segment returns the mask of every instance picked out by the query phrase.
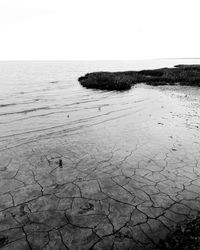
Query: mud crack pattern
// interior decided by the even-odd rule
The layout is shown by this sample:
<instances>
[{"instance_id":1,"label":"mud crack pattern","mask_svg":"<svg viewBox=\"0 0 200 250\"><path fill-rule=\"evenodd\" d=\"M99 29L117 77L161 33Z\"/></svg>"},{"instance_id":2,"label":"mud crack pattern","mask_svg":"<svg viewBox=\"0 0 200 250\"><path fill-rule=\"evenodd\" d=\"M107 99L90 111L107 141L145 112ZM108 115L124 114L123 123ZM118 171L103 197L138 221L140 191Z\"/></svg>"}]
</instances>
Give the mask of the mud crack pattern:
<instances>
[{"instance_id":1,"label":"mud crack pattern","mask_svg":"<svg viewBox=\"0 0 200 250\"><path fill-rule=\"evenodd\" d=\"M99 124L70 135L63 132L60 136L43 138L17 147L0 150L0 248L5 249L70 249L74 250L79 249L155 249L160 239L173 230L177 223L199 214L200 202L200 140L198 127L198 109L184 106L181 108L173 103L167 108L164 100L157 109L162 111L151 113L151 109L143 110L142 120L139 113L107 123ZM155 105L151 108L155 110Z\"/></svg>"}]
</instances>

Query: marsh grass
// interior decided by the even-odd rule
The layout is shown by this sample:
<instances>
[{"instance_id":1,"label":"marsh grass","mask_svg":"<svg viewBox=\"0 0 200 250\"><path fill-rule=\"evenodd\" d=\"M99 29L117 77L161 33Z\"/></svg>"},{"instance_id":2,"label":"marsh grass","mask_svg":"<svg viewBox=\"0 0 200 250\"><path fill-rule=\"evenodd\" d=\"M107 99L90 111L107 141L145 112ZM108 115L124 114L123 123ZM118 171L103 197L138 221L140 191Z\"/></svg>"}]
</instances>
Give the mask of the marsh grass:
<instances>
[{"instance_id":1,"label":"marsh grass","mask_svg":"<svg viewBox=\"0 0 200 250\"><path fill-rule=\"evenodd\" d=\"M129 89L135 84L140 83L144 83L155 86L160 85L175 85L180 84L178 85L200 86L200 65L177 65L173 68L164 68L152 70L133 71L119 72L99 72L89 73L82 77L78 79L80 83L83 87L90 88L105 90L116 90L120 91Z\"/></svg>"}]
</instances>

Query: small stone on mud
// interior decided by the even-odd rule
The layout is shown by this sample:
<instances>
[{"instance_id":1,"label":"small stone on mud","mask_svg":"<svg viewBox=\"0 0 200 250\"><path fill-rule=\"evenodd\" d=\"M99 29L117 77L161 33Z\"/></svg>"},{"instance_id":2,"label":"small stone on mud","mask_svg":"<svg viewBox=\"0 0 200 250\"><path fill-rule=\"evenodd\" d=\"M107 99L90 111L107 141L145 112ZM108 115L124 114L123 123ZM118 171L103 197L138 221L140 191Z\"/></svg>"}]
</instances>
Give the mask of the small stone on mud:
<instances>
[{"instance_id":1,"label":"small stone on mud","mask_svg":"<svg viewBox=\"0 0 200 250\"><path fill-rule=\"evenodd\" d=\"M59 167L62 167L63 165L62 159L60 159L59 162Z\"/></svg>"},{"instance_id":2,"label":"small stone on mud","mask_svg":"<svg viewBox=\"0 0 200 250\"><path fill-rule=\"evenodd\" d=\"M89 203L85 204L79 208L83 211L78 212L80 213L84 213L91 210L94 210L94 205L92 203Z\"/></svg>"},{"instance_id":3,"label":"small stone on mud","mask_svg":"<svg viewBox=\"0 0 200 250\"><path fill-rule=\"evenodd\" d=\"M23 216L27 214L27 212L23 209L27 206L24 204L23 203L20 207L20 216Z\"/></svg>"}]
</instances>

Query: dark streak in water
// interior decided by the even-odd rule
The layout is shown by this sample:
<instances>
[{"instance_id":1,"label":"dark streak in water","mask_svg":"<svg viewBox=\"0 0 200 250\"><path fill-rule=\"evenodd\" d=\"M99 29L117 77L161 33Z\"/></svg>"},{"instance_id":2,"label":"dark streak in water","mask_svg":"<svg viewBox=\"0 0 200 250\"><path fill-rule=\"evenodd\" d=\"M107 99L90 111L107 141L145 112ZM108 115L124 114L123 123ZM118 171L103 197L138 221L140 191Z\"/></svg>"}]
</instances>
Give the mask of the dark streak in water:
<instances>
[{"instance_id":1,"label":"dark streak in water","mask_svg":"<svg viewBox=\"0 0 200 250\"><path fill-rule=\"evenodd\" d=\"M90 127L94 126L107 122L122 118L123 118L131 114L131 112L129 113L117 116L112 118L106 119L102 121L91 124L85 125L79 125L75 127L70 128L61 130L59 131L54 131L47 134L42 135L38 135L37 138L35 138L25 142L23 142L20 144L14 145L10 147L4 148L0 148L0 152L17 147L33 142L35 142L41 139L46 139L50 137L52 137L52 135L63 133L68 133L77 131L81 129ZM29 131L22 133L8 136L4 136L0 138L8 137L12 136L19 135L27 134L33 132L40 132L51 129L52 128L45 128L47 129L43 129L35 131ZM65 125L61 125L59 126L51 127L54 128L63 127Z\"/></svg>"},{"instance_id":2,"label":"dark streak in water","mask_svg":"<svg viewBox=\"0 0 200 250\"><path fill-rule=\"evenodd\" d=\"M55 84L59 82L60 81L50 81L50 83Z\"/></svg>"},{"instance_id":3,"label":"dark streak in water","mask_svg":"<svg viewBox=\"0 0 200 250\"><path fill-rule=\"evenodd\" d=\"M129 108L122 108L114 111L110 111L105 113L103 113L99 115L92 116L80 119L74 121L71 123L77 123L75 124L89 121L92 119L94 119L105 116L118 112L132 109L132 107L127 107ZM36 132L40 131L45 130L53 129L58 127L62 127L66 125L69 125L69 121L68 123L66 123L59 125L55 126L42 129L30 131L28 131L16 134L8 135L0 137L0 138L4 138L13 136L25 134L29 133ZM63 112L66 113L68 113L68 111ZM38 115L41 116L43 115Z\"/></svg>"},{"instance_id":4,"label":"dark streak in water","mask_svg":"<svg viewBox=\"0 0 200 250\"><path fill-rule=\"evenodd\" d=\"M11 103L9 104L0 104L0 107L5 107L18 105L15 103Z\"/></svg>"},{"instance_id":5,"label":"dark streak in water","mask_svg":"<svg viewBox=\"0 0 200 250\"><path fill-rule=\"evenodd\" d=\"M40 110L46 110L50 108L48 107L42 107L40 108L36 108L20 111L12 112L4 113L0 114L0 116L3 116L17 114L24 114L37 111Z\"/></svg>"}]
</instances>

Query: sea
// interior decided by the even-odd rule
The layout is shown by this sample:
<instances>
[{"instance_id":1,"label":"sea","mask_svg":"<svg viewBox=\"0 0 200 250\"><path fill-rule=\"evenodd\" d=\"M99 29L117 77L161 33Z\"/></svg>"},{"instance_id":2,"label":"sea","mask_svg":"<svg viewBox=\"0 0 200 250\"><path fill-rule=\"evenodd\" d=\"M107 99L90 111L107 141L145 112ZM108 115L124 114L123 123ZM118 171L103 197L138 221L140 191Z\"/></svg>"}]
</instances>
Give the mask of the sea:
<instances>
[{"instance_id":1,"label":"sea","mask_svg":"<svg viewBox=\"0 0 200 250\"><path fill-rule=\"evenodd\" d=\"M127 116L131 112L138 112L142 106L141 103L146 103L150 101L151 96L148 90L143 92L132 89L126 92L110 92L83 88L78 82L78 78L89 72L100 71L120 71L150 69L172 66L179 64L186 63L190 64L199 63L200 60L188 59L159 59L155 60L119 61L0 61L0 150L48 137L57 136L66 136L71 133L79 132L85 128L96 124L109 122L114 119L116 124L123 116Z\"/></svg>"}]
</instances>

